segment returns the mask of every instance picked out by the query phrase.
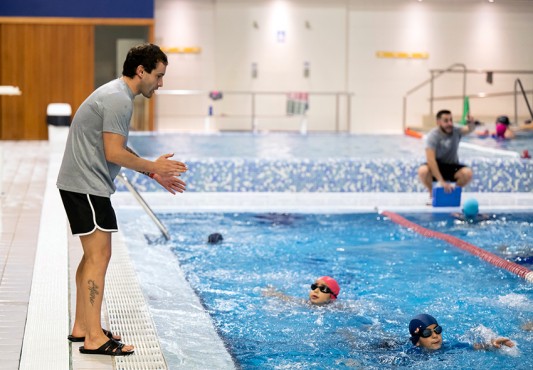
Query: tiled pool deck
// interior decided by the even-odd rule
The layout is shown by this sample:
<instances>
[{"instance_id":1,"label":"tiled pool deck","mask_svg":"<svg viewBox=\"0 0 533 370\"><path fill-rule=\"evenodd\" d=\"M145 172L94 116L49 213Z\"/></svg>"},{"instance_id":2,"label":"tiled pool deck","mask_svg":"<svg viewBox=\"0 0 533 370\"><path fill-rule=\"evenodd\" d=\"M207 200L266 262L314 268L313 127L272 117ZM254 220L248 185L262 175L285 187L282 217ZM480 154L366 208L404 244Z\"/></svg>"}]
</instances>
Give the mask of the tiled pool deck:
<instances>
[{"instance_id":1,"label":"tiled pool deck","mask_svg":"<svg viewBox=\"0 0 533 370\"><path fill-rule=\"evenodd\" d=\"M72 277L80 257L81 249L78 239L71 237L55 187L55 178L62 148L61 144L53 142L0 142L0 326L0 360L2 369L128 369L127 361L120 359L116 362L109 357L80 355L75 344L70 346L66 339L70 324L69 314L75 310L70 292L73 286ZM215 188L173 196L159 192L144 193L145 197L155 210L169 208L176 209L184 212L202 210L206 211L229 210L328 212L333 211L349 212L368 211L379 209L429 211L433 209L424 205L428 195L422 192L353 192L349 189L326 192L298 192L268 193L257 189L238 194L235 189L227 189L223 192L213 192ZM533 210L533 193L530 189L520 192L483 192L468 193L468 187L463 197L473 196L479 201L481 211L502 209ZM119 232L114 238L114 255L121 255L120 263L113 258L113 268L128 268L129 260ZM140 207L130 194L122 192L113 197L114 207ZM129 329L114 321L113 307L106 307L105 325L127 334ZM519 172L525 181L532 176L531 163ZM166 368L154 359L151 367L146 366L137 368ZM499 172L512 184L516 176ZM111 291L115 282L110 282L107 287ZM188 338L176 338L176 342L185 341ZM138 348L144 345L136 341ZM406 173L397 173L400 178ZM222 164L215 166L220 170Z\"/></svg>"}]
</instances>

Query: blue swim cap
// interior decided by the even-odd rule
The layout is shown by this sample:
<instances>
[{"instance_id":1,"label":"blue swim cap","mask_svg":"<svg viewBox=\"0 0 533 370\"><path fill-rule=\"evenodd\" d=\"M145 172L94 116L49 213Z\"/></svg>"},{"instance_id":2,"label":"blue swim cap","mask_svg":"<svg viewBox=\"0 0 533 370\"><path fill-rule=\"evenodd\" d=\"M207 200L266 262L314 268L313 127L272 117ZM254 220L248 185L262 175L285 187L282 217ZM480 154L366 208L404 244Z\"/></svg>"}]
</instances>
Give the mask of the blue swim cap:
<instances>
[{"instance_id":1,"label":"blue swim cap","mask_svg":"<svg viewBox=\"0 0 533 370\"><path fill-rule=\"evenodd\" d=\"M479 209L478 201L477 200L473 198L469 198L464 202L463 207L463 212L466 218L474 218L478 215Z\"/></svg>"},{"instance_id":2,"label":"blue swim cap","mask_svg":"<svg viewBox=\"0 0 533 370\"><path fill-rule=\"evenodd\" d=\"M437 321L433 316L426 314L419 314L413 318L410 322L409 327L409 331L411 335L410 339L415 346L418 342L420 337L420 333L429 326L433 324L438 325Z\"/></svg>"}]
</instances>

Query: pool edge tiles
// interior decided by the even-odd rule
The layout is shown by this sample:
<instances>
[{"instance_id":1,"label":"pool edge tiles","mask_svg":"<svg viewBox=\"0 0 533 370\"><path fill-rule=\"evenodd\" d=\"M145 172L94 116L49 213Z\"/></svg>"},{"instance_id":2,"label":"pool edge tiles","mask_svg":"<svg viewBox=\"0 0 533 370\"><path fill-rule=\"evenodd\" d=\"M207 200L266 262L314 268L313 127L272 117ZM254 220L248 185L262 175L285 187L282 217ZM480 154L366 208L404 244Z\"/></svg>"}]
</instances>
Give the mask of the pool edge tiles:
<instances>
[{"instance_id":1,"label":"pool edge tiles","mask_svg":"<svg viewBox=\"0 0 533 370\"><path fill-rule=\"evenodd\" d=\"M167 212L171 210L176 210L180 212L283 212L306 213L345 213L378 212L382 210L410 211L423 213L428 212L459 212L462 207L434 207L425 205L429 196L425 193L317 193L302 192L298 193L266 192L187 192L173 196L163 192L143 192L142 196L153 209L158 212ZM471 198L478 200L480 212L505 211L533 211L533 193L475 193L463 192L462 201ZM131 194L124 192L119 192L113 196L113 203L118 208L140 208L139 204Z\"/></svg>"},{"instance_id":2,"label":"pool edge tiles","mask_svg":"<svg viewBox=\"0 0 533 370\"><path fill-rule=\"evenodd\" d=\"M184 369L191 370L211 369L230 370L236 368L232 357L218 333L209 314L202 304L199 297L186 279L179 263L173 263L175 257L165 243L153 242L148 242L147 235L152 235L149 217L143 212L139 215L136 211L132 212L122 207L116 210L120 213L119 220L121 229L128 230L126 224L134 219L140 225L148 225L146 229L142 226L136 227L127 235L122 236L134 266L137 278L141 283L144 296L162 348L165 359L171 369ZM153 268L165 278L157 280L157 287L146 283L154 273ZM167 316L171 311L173 320L161 322L160 315ZM175 303L170 306L166 305L168 294L175 298ZM169 327L173 327L172 336L167 335ZM137 263L142 259L143 264Z\"/></svg>"},{"instance_id":3,"label":"pool edge tiles","mask_svg":"<svg viewBox=\"0 0 533 370\"><path fill-rule=\"evenodd\" d=\"M405 159L363 159L343 158L309 159L220 158L199 159L185 160L189 170L181 176L187 184L187 191L192 192L365 192L392 192L405 193L426 191L418 179L417 170L423 160L415 158ZM463 162L474 169L474 179L465 189L470 192L533 192L533 161L514 158L472 158ZM164 191L158 184L147 177L134 171L124 170L127 177L142 191ZM125 190L124 185L118 184L117 191Z\"/></svg>"}]
</instances>

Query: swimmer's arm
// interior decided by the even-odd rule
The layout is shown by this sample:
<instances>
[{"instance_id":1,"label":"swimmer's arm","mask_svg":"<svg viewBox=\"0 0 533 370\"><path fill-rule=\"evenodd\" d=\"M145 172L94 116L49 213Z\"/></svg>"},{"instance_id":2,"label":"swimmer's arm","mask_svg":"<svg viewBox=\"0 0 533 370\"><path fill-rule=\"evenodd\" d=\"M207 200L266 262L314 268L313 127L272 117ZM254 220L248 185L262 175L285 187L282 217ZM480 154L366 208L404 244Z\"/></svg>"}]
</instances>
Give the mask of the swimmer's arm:
<instances>
[{"instance_id":1,"label":"swimmer's arm","mask_svg":"<svg viewBox=\"0 0 533 370\"><path fill-rule=\"evenodd\" d=\"M498 337L496 338L492 338L489 343L474 343L473 345L474 349L479 350L495 348L499 349L503 346L511 347L515 347L515 343L508 338L504 337Z\"/></svg>"},{"instance_id":2,"label":"swimmer's arm","mask_svg":"<svg viewBox=\"0 0 533 370\"><path fill-rule=\"evenodd\" d=\"M515 128L513 128L513 131L528 131L533 130L533 123L529 123L531 124L522 124Z\"/></svg>"},{"instance_id":3,"label":"swimmer's arm","mask_svg":"<svg viewBox=\"0 0 533 370\"><path fill-rule=\"evenodd\" d=\"M152 161L141 158L132 151L127 149L126 142L126 137L119 134L104 131L103 136L104 149L106 160L121 166L143 173L156 174L164 177L177 176L186 171L187 167L184 163L168 159L174 155L171 153L165 154L159 157L156 161Z\"/></svg>"},{"instance_id":4,"label":"swimmer's arm","mask_svg":"<svg viewBox=\"0 0 533 370\"><path fill-rule=\"evenodd\" d=\"M294 297L290 296L287 295L279 291L275 288L273 286L269 286L263 290L262 294L267 297L275 297L283 301L290 302L300 302L300 300Z\"/></svg>"}]
</instances>

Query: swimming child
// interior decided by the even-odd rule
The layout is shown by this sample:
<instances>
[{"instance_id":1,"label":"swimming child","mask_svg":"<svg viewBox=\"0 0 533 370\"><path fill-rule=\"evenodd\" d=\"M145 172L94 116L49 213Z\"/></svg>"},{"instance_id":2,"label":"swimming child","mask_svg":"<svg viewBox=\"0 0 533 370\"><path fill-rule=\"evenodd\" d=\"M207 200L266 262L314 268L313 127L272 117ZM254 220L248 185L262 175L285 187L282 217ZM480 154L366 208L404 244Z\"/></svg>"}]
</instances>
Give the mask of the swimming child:
<instances>
[{"instance_id":1,"label":"swimming child","mask_svg":"<svg viewBox=\"0 0 533 370\"><path fill-rule=\"evenodd\" d=\"M311 289L309 293L309 300L300 299L290 296L288 296L272 287L269 287L263 291L263 295L280 298L285 301L295 301L299 303L308 303L314 305L324 305L336 300L340 292L340 287L336 280L328 276L322 276L315 281L310 287Z\"/></svg>"},{"instance_id":2,"label":"swimming child","mask_svg":"<svg viewBox=\"0 0 533 370\"><path fill-rule=\"evenodd\" d=\"M411 335L410 339L414 346L423 349L431 351L438 350L443 346L442 334L443 328L439 325L437 321L433 316L426 314L419 314L410 321L409 327L409 331ZM503 348L501 346L514 347L515 343L508 338L491 335L492 338L486 340L486 343L473 343L473 349Z\"/></svg>"},{"instance_id":3,"label":"swimming child","mask_svg":"<svg viewBox=\"0 0 533 370\"><path fill-rule=\"evenodd\" d=\"M514 137L514 133L510 130L509 125L510 127L510 122L508 117L504 115L500 116L496 119L496 127L495 138L498 139L509 139Z\"/></svg>"},{"instance_id":4,"label":"swimming child","mask_svg":"<svg viewBox=\"0 0 533 370\"><path fill-rule=\"evenodd\" d=\"M324 276L317 279L315 283L311 284L311 290L309 294L309 299L310 303L318 305L329 303L334 300L336 300L338 295L340 291L340 287L336 281L332 278L328 276Z\"/></svg>"},{"instance_id":5,"label":"swimming child","mask_svg":"<svg viewBox=\"0 0 533 370\"><path fill-rule=\"evenodd\" d=\"M492 138L499 139L511 139L515 137L513 130L509 127L511 123L508 116L502 115L497 117L495 124L495 131L490 134L488 129L482 132L477 132L478 137L482 138L491 136Z\"/></svg>"}]
</instances>

